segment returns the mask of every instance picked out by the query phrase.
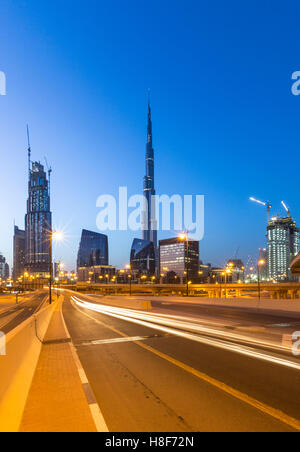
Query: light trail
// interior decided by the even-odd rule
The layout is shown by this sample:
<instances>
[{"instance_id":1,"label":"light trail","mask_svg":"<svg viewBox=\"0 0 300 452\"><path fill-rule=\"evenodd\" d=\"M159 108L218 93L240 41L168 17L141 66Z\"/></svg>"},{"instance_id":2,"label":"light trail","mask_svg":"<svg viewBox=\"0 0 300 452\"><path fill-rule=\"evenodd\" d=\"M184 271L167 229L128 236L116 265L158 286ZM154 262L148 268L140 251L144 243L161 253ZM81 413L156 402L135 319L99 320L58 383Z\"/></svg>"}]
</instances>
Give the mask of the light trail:
<instances>
[{"instance_id":1,"label":"light trail","mask_svg":"<svg viewBox=\"0 0 300 452\"><path fill-rule=\"evenodd\" d=\"M144 312L123 308L118 308L105 305L98 305L73 297L86 304L89 304L93 307L98 306L102 313L115 313L124 315L129 317L152 322L175 328L198 333L202 333L210 335L217 336L226 340L230 339L234 341L241 341L250 345L254 345L280 352L291 352L291 347L279 344L275 344L269 341L265 341L261 339L250 338L250 337L239 334L212 328L201 324L202 323L191 323L195 320L189 317L185 317L165 314Z\"/></svg>"},{"instance_id":2,"label":"light trail","mask_svg":"<svg viewBox=\"0 0 300 452\"><path fill-rule=\"evenodd\" d=\"M210 338L197 335L175 328L179 328L179 325L186 327L186 322L179 322L174 320L162 319L160 320L151 314L128 310L128 309L99 305L85 301L73 296L72 299L76 304L82 308L87 309L116 318L137 324L169 334L228 351L234 352L245 356L269 362L273 364L295 369L300 371L300 363L282 358L263 352L258 351L253 348L214 338ZM280 350L289 350L289 347L278 346ZM230 337L232 340L231 333L226 334L226 338ZM203 332L203 330L198 326L198 332ZM150 322L154 318L156 323ZM209 329L210 331L215 333L217 331ZM261 342L257 341L257 345L261 345ZM190 326L195 327L195 325Z\"/></svg>"}]
</instances>

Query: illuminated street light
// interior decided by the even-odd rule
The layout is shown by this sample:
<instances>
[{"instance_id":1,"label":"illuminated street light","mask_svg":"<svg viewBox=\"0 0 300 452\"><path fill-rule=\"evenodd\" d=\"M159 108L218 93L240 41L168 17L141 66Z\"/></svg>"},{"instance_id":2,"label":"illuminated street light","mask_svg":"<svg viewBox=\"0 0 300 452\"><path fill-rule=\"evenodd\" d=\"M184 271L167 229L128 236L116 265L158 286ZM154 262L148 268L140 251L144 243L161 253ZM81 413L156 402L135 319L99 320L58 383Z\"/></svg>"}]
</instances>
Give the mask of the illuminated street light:
<instances>
[{"instance_id":1,"label":"illuminated street light","mask_svg":"<svg viewBox=\"0 0 300 452\"><path fill-rule=\"evenodd\" d=\"M189 247L188 234L184 233L182 233L179 235L179 239L182 241L186 241L186 282L187 280L186 286L187 298L189 295Z\"/></svg>"},{"instance_id":2,"label":"illuminated street light","mask_svg":"<svg viewBox=\"0 0 300 452\"><path fill-rule=\"evenodd\" d=\"M49 268L50 272L49 279L49 304L52 304L52 291L53 271L53 255L52 257L53 251L53 241L57 242L61 242L63 239L63 233L60 231L54 231L50 230L50 259Z\"/></svg>"},{"instance_id":3,"label":"illuminated street light","mask_svg":"<svg viewBox=\"0 0 300 452\"><path fill-rule=\"evenodd\" d=\"M261 274L260 267L264 266L266 263L266 261L262 259L258 261L258 266L257 264L258 272L258 285L259 299L259 303L261 300L261 276L260 278Z\"/></svg>"}]
</instances>

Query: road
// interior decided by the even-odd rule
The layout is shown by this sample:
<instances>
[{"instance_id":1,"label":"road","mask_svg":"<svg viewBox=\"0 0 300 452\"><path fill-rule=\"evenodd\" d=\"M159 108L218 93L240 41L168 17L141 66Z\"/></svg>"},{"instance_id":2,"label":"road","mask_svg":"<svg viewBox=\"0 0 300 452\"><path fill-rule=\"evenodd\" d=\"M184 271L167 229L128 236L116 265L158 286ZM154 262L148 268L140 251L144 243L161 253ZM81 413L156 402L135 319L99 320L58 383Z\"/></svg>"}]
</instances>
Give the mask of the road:
<instances>
[{"instance_id":1,"label":"road","mask_svg":"<svg viewBox=\"0 0 300 452\"><path fill-rule=\"evenodd\" d=\"M38 291L26 296L18 296L19 303L11 307L0 312L0 328L1 332L7 334L27 319L41 308L47 297L46 291Z\"/></svg>"},{"instance_id":2,"label":"road","mask_svg":"<svg viewBox=\"0 0 300 452\"><path fill-rule=\"evenodd\" d=\"M126 310L99 306L99 298L95 296L95 304L88 305L92 300L81 294L71 302L71 293L66 293L63 311L66 324L103 416L110 432L136 432L262 431L275 432L300 430L300 362L275 341L265 340L249 335L241 337L230 330L209 326L201 321L202 315L198 313L198 319L186 317L187 311L178 308L176 317L169 313L170 305L164 305L165 317L156 311L131 313ZM225 320L214 312L213 318ZM242 313L237 321L242 321ZM260 322L265 323L264 315Z\"/></svg>"}]
</instances>

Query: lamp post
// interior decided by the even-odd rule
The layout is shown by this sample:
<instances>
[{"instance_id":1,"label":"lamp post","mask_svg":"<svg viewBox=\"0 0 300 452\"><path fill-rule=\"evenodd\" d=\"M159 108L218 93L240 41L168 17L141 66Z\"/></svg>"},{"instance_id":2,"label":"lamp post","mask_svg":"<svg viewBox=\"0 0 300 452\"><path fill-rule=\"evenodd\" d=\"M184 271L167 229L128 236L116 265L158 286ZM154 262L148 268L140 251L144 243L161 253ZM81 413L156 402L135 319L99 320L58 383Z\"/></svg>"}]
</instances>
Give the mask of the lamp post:
<instances>
[{"instance_id":1,"label":"lamp post","mask_svg":"<svg viewBox=\"0 0 300 452\"><path fill-rule=\"evenodd\" d=\"M259 260L258 263L257 267L258 269L258 286L259 300L259 304L261 300L261 280L260 267L265 265L265 260L261 259L263 260Z\"/></svg>"},{"instance_id":2,"label":"lamp post","mask_svg":"<svg viewBox=\"0 0 300 452\"><path fill-rule=\"evenodd\" d=\"M186 241L186 294L188 298L189 296L189 245L188 234L186 233L182 233L179 237L180 240L182 241Z\"/></svg>"},{"instance_id":3,"label":"lamp post","mask_svg":"<svg viewBox=\"0 0 300 452\"><path fill-rule=\"evenodd\" d=\"M62 240L63 236L61 232L57 231L52 231L52 229L50 229L50 241L49 252L50 256L49 269L49 304L52 304L52 294L53 274L53 240L57 241L57 242Z\"/></svg>"},{"instance_id":4,"label":"lamp post","mask_svg":"<svg viewBox=\"0 0 300 452\"><path fill-rule=\"evenodd\" d=\"M223 281L223 276L224 278L224 283L225 281L226 276L225 272L222 272L221 275L220 291L220 298L224 298L222 297L223 291L222 285Z\"/></svg>"},{"instance_id":5,"label":"lamp post","mask_svg":"<svg viewBox=\"0 0 300 452\"><path fill-rule=\"evenodd\" d=\"M129 270L130 270L130 274L128 275L130 287L130 297L132 294L132 268L131 264L127 264L129 265L126 265L126 269Z\"/></svg>"},{"instance_id":6,"label":"lamp post","mask_svg":"<svg viewBox=\"0 0 300 452\"><path fill-rule=\"evenodd\" d=\"M128 275L130 288L130 298L132 294L132 275L130 275L132 274Z\"/></svg>"}]
</instances>

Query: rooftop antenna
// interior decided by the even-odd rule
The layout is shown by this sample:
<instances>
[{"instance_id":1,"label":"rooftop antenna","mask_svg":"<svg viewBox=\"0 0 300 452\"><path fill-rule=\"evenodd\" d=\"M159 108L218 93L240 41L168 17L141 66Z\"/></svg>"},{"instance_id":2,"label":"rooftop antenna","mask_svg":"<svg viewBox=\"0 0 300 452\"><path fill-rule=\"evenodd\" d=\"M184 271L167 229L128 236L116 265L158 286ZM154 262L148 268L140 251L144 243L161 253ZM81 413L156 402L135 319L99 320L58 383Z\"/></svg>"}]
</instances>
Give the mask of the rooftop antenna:
<instances>
[{"instance_id":1,"label":"rooftop antenna","mask_svg":"<svg viewBox=\"0 0 300 452\"><path fill-rule=\"evenodd\" d=\"M30 178L31 162L31 149L30 140L29 127L27 124L27 132L28 148L28 166L29 180Z\"/></svg>"},{"instance_id":2,"label":"rooftop antenna","mask_svg":"<svg viewBox=\"0 0 300 452\"><path fill-rule=\"evenodd\" d=\"M49 167L48 162L46 157L44 157L46 165L48 172L48 180L49 194L50 196L51 181L51 177L52 169L53 168Z\"/></svg>"}]
</instances>

